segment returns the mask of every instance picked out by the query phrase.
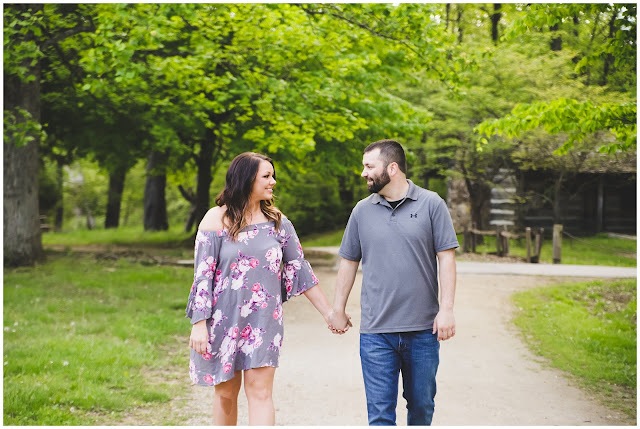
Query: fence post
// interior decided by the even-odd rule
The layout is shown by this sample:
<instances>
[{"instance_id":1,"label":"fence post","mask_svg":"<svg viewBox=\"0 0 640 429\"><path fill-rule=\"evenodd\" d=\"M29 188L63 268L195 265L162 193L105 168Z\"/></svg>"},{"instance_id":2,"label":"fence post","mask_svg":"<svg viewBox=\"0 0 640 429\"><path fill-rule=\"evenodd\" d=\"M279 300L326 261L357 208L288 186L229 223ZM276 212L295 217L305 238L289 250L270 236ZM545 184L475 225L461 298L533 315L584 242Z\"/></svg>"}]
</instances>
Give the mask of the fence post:
<instances>
[{"instance_id":1,"label":"fence post","mask_svg":"<svg viewBox=\"0 0 640 429\"><path fill-rule=\"evenodd\" d=\"M553 264L560 264L561 262L562 235L563 225L559 224L554 224L553 229Z\"/></svg>"},{"instance_id":2,"label":"fence post","mask_svg":"<svg viewBox=\"0 0 640 429\"><path fill-rule=\"evenodd\" d=\"M500 228L499 226L496 226L496 247L497 253L496 251L497 256L503 256L503 252L502 239Z\"/></svg>"},{"instance_id":3,"label":"fence post","mask_svg":"<svg viewBox=\"0 0 640 429\"><path fill-rule=\"evenodd\" d=\"M507 226L505 224L503 227L503 232L506 233L502 236L503 242L503 256L508 256L509 254L509 247L510 245Z\"/></svg>"},{"instance_id":4,"label":"fence post","mask_svg":"<svg viewBox=\"0 0 640 429\"><path fill-rule=\"evenodd\" d=\"M531 229L530 227L526 227L525 231L526 243L526 248L527 254L526 259L527 263L531 263Z\"/></svg>"}]
</instances>

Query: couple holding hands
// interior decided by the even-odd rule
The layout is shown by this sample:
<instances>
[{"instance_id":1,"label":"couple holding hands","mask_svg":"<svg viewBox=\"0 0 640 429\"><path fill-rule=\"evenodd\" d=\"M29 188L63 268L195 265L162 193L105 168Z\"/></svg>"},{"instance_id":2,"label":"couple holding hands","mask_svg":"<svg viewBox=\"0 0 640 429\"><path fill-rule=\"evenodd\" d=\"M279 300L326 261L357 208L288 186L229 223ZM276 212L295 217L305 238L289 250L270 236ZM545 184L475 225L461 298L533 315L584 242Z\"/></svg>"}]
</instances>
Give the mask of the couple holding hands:
<instances>
[{"instance_id":1,"label":"couple holding hands","mask_svg":"<svg viewBox=\"0 0 640 429\"><path fill-rule=\"evenodd\" d=\"M189 375L194 384L215 387L213 419L215 425L235 425L237 421L237 400L244 376L244 388L248 400L250 425L275 425L275 411L272 396L274 376L283 339L283 302L303 293L322 315L333 333L344 334L352 325L344 310L361 261L363 276L361 299L360 354L366 396L369 425L395 425L399 373L402 372L404 397L407 401L408 425L430 425L433 416L440 341L455 336L454 301L456 279L455 252L458 242L446 204L437 194L417 186L406 178L406 157L402 146L394 140L380 140L364 149L362 175L371 194L354 207L345 230L339 253L342 258L337 276L334 303L330 305L304 255L293 225L273 204L273 192L276 176L272 159L250 151L239 155L229 165L224 189L201 222L195 240L195 271L186 311L192 323Z\"/></svg>"}]
</instances>

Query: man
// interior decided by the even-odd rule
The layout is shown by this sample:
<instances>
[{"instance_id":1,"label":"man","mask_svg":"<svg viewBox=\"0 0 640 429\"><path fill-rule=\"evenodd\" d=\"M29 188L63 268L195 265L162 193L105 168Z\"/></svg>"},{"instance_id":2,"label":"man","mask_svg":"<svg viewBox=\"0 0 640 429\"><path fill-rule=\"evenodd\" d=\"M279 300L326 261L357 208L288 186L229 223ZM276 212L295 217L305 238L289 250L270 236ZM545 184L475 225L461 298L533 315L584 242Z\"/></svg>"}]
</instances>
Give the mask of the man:
<instances>
[{"instance_id":1,"label":"man","mask_svg":"<svg viewBox=\"0 0 640 429\"><path fill-rule=\"evenodd\" d=\"M361 260L363 275L361 303L360 355L366 394L369 425L395 425L398 388L398 374L402 371L403 395L407 401L408 425L431 425L436 391L436 374L439 362L439 341L446 340L455 335L455 321L453 311L456 281L455 250L459 245L446 204L437 194L419 187L406 178L406 158L402 146L394 140L382 140L371 144L364 150L362 175L367 181L367 186L372 195L360 201L353 209L344 234L339 252L342 259L338 271L331 328L336 333L344 333L348 328L348 317L345 313L346 304ZM440 302L438 302L438 264L440 273Z\"/></svg>"}]
</instances>

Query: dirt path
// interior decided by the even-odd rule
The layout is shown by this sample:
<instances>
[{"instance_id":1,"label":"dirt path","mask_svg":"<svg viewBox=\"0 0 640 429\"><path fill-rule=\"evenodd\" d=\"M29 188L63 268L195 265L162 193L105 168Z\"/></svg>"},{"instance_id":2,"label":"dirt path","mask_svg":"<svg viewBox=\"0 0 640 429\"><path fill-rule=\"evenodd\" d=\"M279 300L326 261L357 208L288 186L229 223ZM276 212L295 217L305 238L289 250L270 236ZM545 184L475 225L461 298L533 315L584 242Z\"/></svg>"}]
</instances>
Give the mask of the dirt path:
<instances>
[{"instance_id":1,"label":"dirt path","mask_svg":"<svg viewBox=\"0 0 640 429\"><path fill-rule=\"evenodd\" d=\"M513 292L552 283L568 281L564 278L530 276L461 274L458 278L458 288L456 300L457 336L442 344L434 425L632 425L636 423L620 413L605 408L569 382L559 371L547 369L526 348L509 322L512 312L509 297ZM285 304L285 336L280 368L276 373L274 396L277 425L367 425L366 406L358 353L359 297L361 278L359 274L348 304L348 311L353 317L354 329L343 336L332 336L326 328L322 319L303 296ZM188 397L172 405L188 425L211 425L210 407L213 390L192 386ZM336 272L328 268L317 267L316 272L327 295L332 299ZM239 425L248 425L246 400L241 392L239 411ZM399 394L398 425L406 425L405 401ZM184 380L188 382L185 366Z\"/></svg>"}]
</instances>

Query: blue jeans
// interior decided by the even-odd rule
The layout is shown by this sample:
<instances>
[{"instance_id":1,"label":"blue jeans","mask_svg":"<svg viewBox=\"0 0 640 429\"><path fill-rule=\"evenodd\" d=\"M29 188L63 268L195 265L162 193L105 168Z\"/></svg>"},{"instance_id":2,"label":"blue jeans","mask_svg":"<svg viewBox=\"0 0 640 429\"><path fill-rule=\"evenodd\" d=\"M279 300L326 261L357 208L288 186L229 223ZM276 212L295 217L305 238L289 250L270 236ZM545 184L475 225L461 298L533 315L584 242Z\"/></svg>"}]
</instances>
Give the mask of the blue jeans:
<instances>
[{"instance_id":1,"label":"blue jeans","mask_svg":"<svg viewBox=\"0 0 640 429\"><path fill-rule=\"evenodd\" d=\"M402 371L403 387L403 396L407 401L408 414L407 421L408 425L431 425L434 409L434 399L436 392L436 374L439 363L439 343L430 329L424 331L378 334L360 334L360 355L366 394L369 425L396 425L396 412L398 389L398 375Z\"/></svg>"}]
</instances>

